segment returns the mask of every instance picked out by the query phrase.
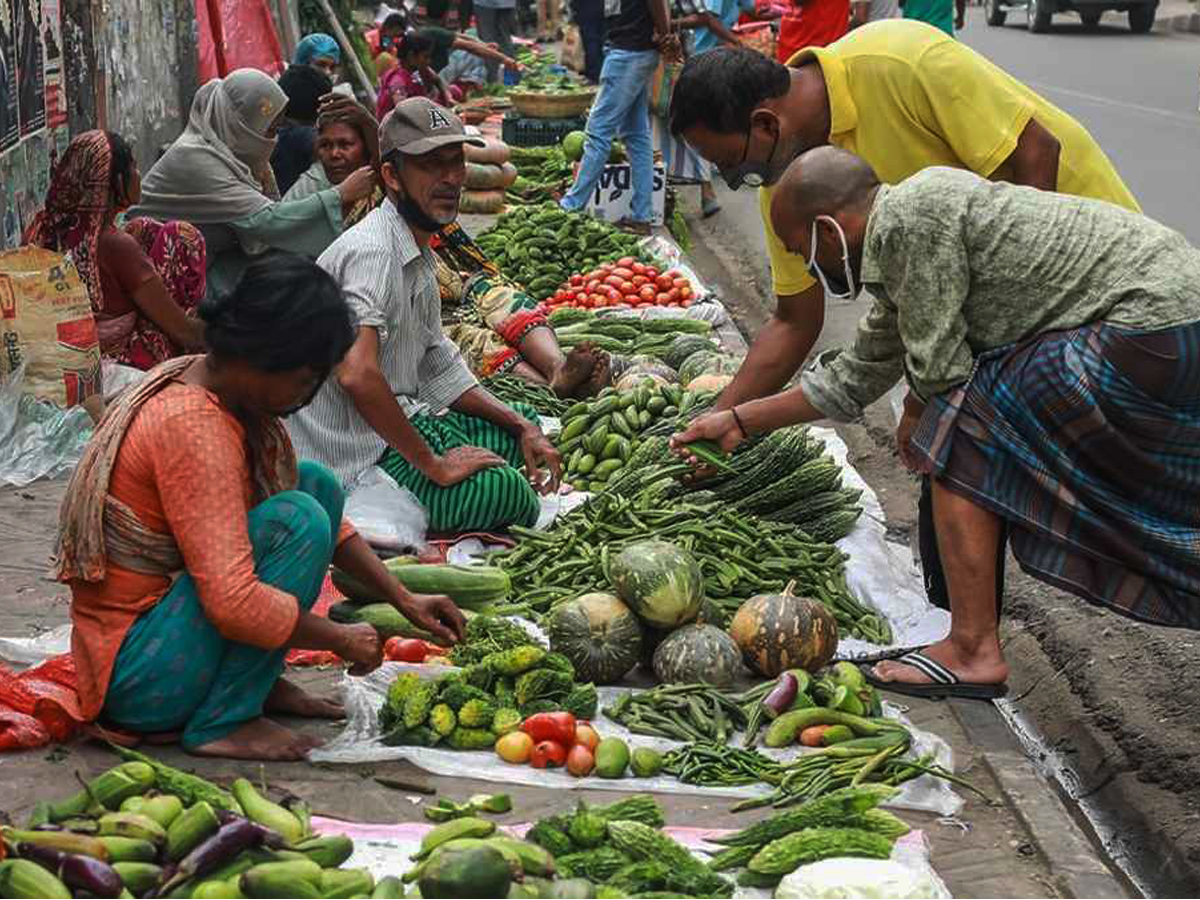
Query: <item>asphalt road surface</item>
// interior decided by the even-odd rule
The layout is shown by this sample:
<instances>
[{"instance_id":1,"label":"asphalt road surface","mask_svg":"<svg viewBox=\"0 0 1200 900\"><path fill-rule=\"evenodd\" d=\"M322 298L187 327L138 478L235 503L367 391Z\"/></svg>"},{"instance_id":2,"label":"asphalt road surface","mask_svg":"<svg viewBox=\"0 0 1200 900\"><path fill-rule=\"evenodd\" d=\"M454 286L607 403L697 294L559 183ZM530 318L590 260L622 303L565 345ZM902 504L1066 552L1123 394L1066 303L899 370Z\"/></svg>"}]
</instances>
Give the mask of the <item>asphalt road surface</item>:
<instances>
[{"instance_id":1,"label":"asphalt road surface","mask_svg":"<svg viewBox=\"0 0 1200 900\"><path fill-rule=\"evenodd\" d=\"M1134 35L1129 32L1125 14L1108 13L1097 31L1088 32L1073 13L1056 15L1051 33L1029 34L1024 12L1010 12L1005 28L987 27L980 7L971 7L962 40L1082 122L1104 148L1143 207L1146 214L1182 231L1196 245L1200 240L1200 36L1185 33Z\"/></svg>"}]
</instances>

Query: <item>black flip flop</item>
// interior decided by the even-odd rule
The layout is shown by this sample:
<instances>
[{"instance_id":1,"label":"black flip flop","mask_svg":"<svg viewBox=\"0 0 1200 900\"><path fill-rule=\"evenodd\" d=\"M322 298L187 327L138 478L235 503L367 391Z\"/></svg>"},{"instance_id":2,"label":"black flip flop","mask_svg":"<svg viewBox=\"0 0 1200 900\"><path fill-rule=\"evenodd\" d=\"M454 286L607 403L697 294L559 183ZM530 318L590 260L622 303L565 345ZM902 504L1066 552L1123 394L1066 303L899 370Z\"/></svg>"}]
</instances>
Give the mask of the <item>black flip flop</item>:
<instances>
[{"instance_id":1,"label":"black flip flop","mask_svg":"<svg viewBox=\"0 0 1200 900\"><path fill-rule=\"evenodd\" d=\"M1007 693L1007 683L993 684L963 682L951 671L920 651L911 651L893 661L908 665L926 675L932 681L920 684L897 681L887 681L876 678L870 669L863 670L868 682L878 689L915 697L937 700L951 698L990 700L1002 697Z\"/></svg>"}]
</instances>

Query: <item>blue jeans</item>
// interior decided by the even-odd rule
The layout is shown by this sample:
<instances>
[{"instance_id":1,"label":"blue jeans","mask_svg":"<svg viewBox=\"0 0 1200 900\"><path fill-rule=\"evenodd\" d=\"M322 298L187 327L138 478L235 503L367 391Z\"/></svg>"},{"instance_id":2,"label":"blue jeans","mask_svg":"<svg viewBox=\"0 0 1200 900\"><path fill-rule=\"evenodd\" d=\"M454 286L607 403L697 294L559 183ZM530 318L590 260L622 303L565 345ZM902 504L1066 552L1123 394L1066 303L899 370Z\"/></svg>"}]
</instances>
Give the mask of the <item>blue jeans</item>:
<instances>
[{"instance_id":1,"label":"blue jeans","mask_svg":"<svg viewBox=\"0 0 1200 900\"><path fill-rule=\"evenodd\" d=\"M585 152L575 183L561 201L561 206L568 211L580 211L586 206L600 180L608 160L612 139L619 136L624 141L632 172L631 220L647 224L652 220L653 164L653 147L649 120L648 87L659 60L658 50L630 51L608 47L600 74L600 89L587 122Z\"/></svg>"},{"instance_id":2,"label":"blue jeans","mask_svg":"<svg viewBox=\"0 0 1200 900\"><path fill-rule=\"evenodd\" d=\"M106 695L102 718L120 727L145 734L182 730L182 745L189 750L224 737L240 726L261 716L265 700L283 671L287 647L269 650L225 639L206 616L192 576L184 574L163 597L134 623L123 640ZM330 470L308 460L299 464L297 489L277 494L250 510L247 522L258 579L295 596L302 612L310 610L318 597L334 551L342 517L344 493Z\"/></svg>"}]
</instances>

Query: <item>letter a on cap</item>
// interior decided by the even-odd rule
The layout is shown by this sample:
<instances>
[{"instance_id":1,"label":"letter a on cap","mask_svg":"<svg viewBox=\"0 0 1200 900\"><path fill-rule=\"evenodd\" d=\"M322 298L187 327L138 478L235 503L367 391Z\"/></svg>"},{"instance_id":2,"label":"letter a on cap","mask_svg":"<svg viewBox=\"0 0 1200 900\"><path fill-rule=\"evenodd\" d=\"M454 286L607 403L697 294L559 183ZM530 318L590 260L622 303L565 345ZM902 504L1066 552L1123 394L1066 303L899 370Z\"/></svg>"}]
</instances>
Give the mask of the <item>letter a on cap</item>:
<instances>
[{"instance_id":1,"label":"letter a on cap","mask_svg":"<svg viewBox=\"0 0 1200 900\"><path fill-rule=\"evenodd\" d=\"M443 128L448 128L452 125L439 108L435 106L431 106L429 110L430 120L429 130L437 130Z\"/></svg>"}]
</instances>

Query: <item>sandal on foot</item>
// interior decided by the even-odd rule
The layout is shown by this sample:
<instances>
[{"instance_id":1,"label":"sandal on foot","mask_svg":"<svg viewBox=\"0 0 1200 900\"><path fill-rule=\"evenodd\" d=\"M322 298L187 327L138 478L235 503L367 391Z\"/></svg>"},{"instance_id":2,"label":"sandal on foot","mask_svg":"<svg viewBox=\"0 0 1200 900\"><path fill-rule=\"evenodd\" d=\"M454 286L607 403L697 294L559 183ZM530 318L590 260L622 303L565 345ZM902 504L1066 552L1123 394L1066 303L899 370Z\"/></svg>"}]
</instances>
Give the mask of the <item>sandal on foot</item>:
<instances>
[{"instance_id":1,"label":"sandal on foot","mask_svg":"<svg viewBox=\"0 0 1200 900\"><path fill-rule=\"evenodd\" d=\"M641 222L626 218L617 222L616 227L628 233L640 236L650 236L652 233L652 225L648 222Z\"/></svg>"},{"instance_id":2,"label":"sandal on foot","mask_svg":"<svg viewBox=\"0 0 1200 900\"><path fill-rule=\"evenodd\" d=\"M702 200L702 205L701 209L703 218L708 218L720 212L722 207L718 201L714 198L706 198Z\"/></svg>"},{"instance_id":3,"label":"sandal on foot","mask_svg":"<svg viewBox=\"0 0 1200 900\"><path fill-rule=\"evenodd\" d=\"M937 700L951 698L990 700L1004 696L1008 692L1006 683L990 684L961 681L954 673L922 652L912 651L893 661L908 665L927 676L931 683L914 683L898 681L888 681L877 678L870 669L863 668L864 674L869 683L878 689L915 697Z\"/></svg>"}]
</instances>

